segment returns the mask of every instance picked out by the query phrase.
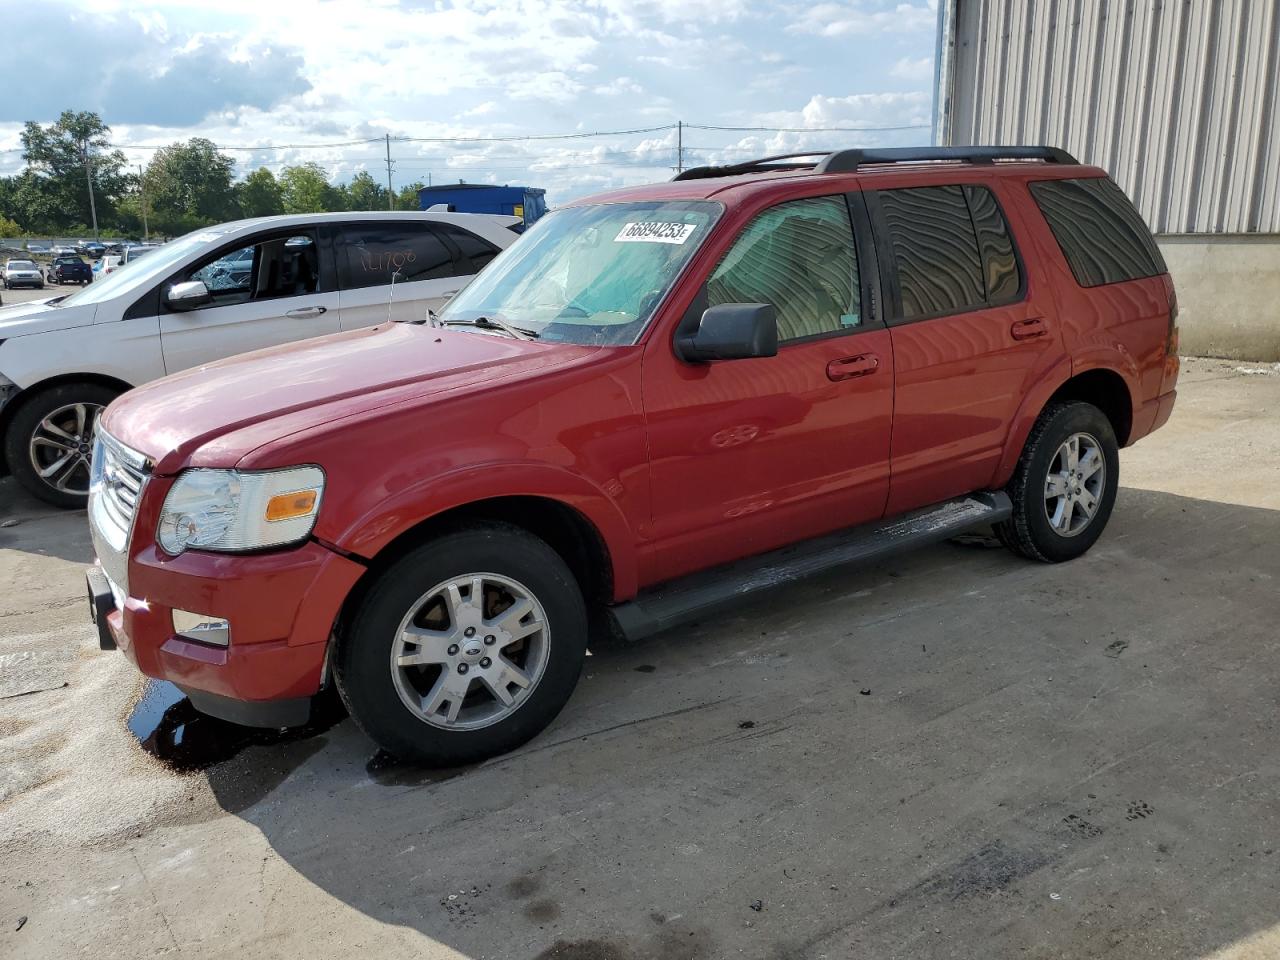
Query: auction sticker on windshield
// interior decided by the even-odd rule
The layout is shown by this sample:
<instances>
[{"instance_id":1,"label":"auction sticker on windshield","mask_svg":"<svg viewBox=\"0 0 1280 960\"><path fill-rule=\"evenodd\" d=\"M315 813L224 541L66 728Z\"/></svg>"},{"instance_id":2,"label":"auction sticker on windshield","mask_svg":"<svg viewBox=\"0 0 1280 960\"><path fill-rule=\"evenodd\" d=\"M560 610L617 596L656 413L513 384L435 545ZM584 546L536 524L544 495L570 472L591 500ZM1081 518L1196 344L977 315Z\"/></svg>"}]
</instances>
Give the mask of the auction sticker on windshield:
<instances>
[{"instance_id":1,"label":"auction sticker on windshield","mask_svg":"<svg viewBox=\"0 0 1280 960\"><path fill-rule=\"evenodd\" d=\"M697 224L674 222L627 222L615 238L615 242L650 242L674 244L683 244L697 228Z\"/></svg>"}]
</instances>

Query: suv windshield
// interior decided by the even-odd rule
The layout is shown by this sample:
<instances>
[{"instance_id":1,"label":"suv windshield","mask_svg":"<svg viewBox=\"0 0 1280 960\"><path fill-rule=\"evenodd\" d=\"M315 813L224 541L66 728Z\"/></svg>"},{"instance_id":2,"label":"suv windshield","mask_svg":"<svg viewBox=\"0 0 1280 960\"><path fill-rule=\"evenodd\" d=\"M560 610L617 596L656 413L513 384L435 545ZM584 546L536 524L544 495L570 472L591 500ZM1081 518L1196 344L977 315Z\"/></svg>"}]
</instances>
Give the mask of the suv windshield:
<instances>
[{"instance_id":1,"label":"suv windshield","mask_svg":"<svg viewBox=\"0 0 1280 960\"><path fill-rule=\"evenodd\" d=\"M651 201L572 206L547 214L449 303L440 317L444 323L477 323L476 329L486 329L482 317L536 334L542 339L581 344L634 344L660 301L709 232L723 208L717 203L706 201Z\"/></svg>"},{"instance_id":2,"label":"suv windshield","mask_svg":"<svg viewBox=\"0 0 1280 960\"><path fill-rule=\"evenodd\" d=\"M166 274L190 253L201 248L215 244L222 236L221 231L207 229L192 233L156 248L147 251L146 264L139 263L126 270L117 270L109 274L103 274L91 284L79 291L55 302L59 306L100 303L121 294L140 288ZM139 259L135 253L132 259Z\"/></svg>"}]
</instances>

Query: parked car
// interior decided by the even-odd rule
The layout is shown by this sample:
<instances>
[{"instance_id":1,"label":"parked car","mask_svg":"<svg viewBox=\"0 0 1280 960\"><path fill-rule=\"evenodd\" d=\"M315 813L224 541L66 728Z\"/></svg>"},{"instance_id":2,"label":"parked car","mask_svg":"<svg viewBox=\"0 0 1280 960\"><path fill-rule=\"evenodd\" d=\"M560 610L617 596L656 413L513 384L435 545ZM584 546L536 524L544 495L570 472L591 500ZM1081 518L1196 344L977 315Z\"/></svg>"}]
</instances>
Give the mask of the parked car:
<instances>
[{"instance_id":1,"label":"parked car","mask_svg":"<svg viewBox=\"0 0 1280 960\"><path fill-rule=\"evenodd\" d=\"M73 282L83 285L92 281L93 277L91 266L77 256L61 256L52 260L47 269L47 278L50 283L59 284Z\"/></svg>"},{"instance_id":2,"label":"parked car","mask_svg":"<svg viewBox=\"0 0 1280 960\"><path fill-rule=\"evenodd\" d=\"M52 257L65 256L72 256L78 253L76 247L68 244L58 244L51 247L49 252Z\"/></svg>"},{"instance_id":3,"label":"parked car","mask_svg":"<svg viewBox=\"0 0 1280 960\"><path fill-rule=\"evenodd\" d=\"M157 249L157 246L148 244L139 244L124 247L121 255L122 259L122 264L127 264L135 261Z\"/></svg>"},{"instance_id":4,"label":"parked car","mask_svg":"<svg viewBox=\"0 0 1280 960\"><path fill-rule=\"evenodd\" d=\"M99 280L112 273L122 265L123 261L123 256L119 255L105 254L91 265L91 280L95 281Z\"/></svg>"},{"instance_id":5,"label":"parked car","mask_svg":"<svg viewBox=\"0 0 1280 960\"><path fill-rule=\"evenodd\" d=\"M435 327L393 323L254 354L163 379L120 397L101 418L88 516L98 560L88 579L101 645L122 648L144 674L174 680L203 712L270 727L304 722L316 691L334 684L359 726L392 754L450 766L508 751L546 727L572 693L592 626L637 638L691 618L736 614L745 595L800 576L993 523L1001 541L1023 557L1056 563L1082 555L1102 534L1116 499L1120 450L1165 423L1173 407L1178 368L1174 287L1143 220L1106 174L1049 147L839 151L686 171L676 181L579 200L540 219L520 242L445 307Z\"/></svg>"},{"instance_id":6,"label":"parked car","mask_svg":"<svg viewBox=\"0 0 1280 960\"><path fill-rule=\"evenodd\" d=\"M106 248L104 244L96 241L87 241L83 246L81 252L92 259L98 259L106 252Z\"/></svg>"},{"instance_id":7,"label":"parked car","mask_svg":"<svg viewBox=\"0 0 1280 960\"><path fill-rule=\"evenodd\" d=\"M158 247L136 248L118 258L107 254L93 265L94 282L84 290L45 303L9 308L0 314L0 435L4 467L27 489L48 502L64 506L84 506L89 484L89 442L97 413L120 392L161 376L242 352L339 331L367 327L389 318L424 321L429 308L438 308L517 236L506 228L515 218L461 214L353 213L263 218L208 227ZM236 269L229 281L218 272L227 262L242 264L248 255L250 270ZM59 431L79 439L71 456Z\"/></svg>"},{"instance_id":8,"label":"parked car","mask_svg":"<svg viewBox=\"0 0 1280 960\"><path fill-rule=\"evenodd\" d=\"M1 278L5 289L12 289L18 287L28 287L42 289L44 285L44 279L39 267L34 261L25 259L8 259L0 273Z\"/></svg>"},{"instance_id":9,"label":"parked car","mask_svg":"<svg viewBox=\"0 0 1280 960\"><path fill-rule=\"evenodd\" d=\"M47 255L50 251L50 245L46 243L37 241L31 241L26 244L26 251L33 255Z\"/></svg>"}]
</instances>

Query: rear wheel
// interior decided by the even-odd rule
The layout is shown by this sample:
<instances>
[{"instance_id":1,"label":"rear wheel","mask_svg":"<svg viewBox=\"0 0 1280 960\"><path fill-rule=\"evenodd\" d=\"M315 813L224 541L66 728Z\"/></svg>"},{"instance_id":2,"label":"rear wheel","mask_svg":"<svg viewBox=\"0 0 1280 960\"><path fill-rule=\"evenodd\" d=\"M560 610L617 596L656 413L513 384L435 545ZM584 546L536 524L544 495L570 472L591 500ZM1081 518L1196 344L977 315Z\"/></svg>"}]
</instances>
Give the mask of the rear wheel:
<instances>
[{"instance_id":1,"label":"rear wheel","mask_svg":"<svg viewBox=\"0 0 1280 960\"><path fill-rule=\"evenodd\" d=\"M1117 494L1119 470L1118 444L1108 418L1096 407L1085 402L1054 404L1044 410L1031 431L1007 491L1014 507L1011 518L996 526L996 535L1008 548L1026 557L1046 562L1062 562L1082 555L1098 540L1108 521Z\"/></svg>"},{"instance_id":2,"label":"rear wheel","mask_svg":"<svg viewBox=\"0 0 1280 960\"><path fill-rule=\"evenodd\" d=\"M546 727L560 711L576 685L586 649L587 621L583 596L563 559L542 540L513 525L484 522L447 534L409 552L383 572L362 603L340 642L334 664L336 684L354 720L377 744L398 757L431 766L452 766L481 760L515 749Z\"/></svg>"},{"instance_id":3,"label":"rear wheel","mask_svg":"<svg viewBox=\"0 0 1280 960\"><path fill-rule=\"evenodd\" d=\"M103 385L90 383L66 383L42 390L23 400L14 415L4 440L4 449L7 465L17 481L33 495L50 504L65 508L85 506L88 494L94 426L103 409L117 396L117 391Z\"/></svg>"}]
</instances>

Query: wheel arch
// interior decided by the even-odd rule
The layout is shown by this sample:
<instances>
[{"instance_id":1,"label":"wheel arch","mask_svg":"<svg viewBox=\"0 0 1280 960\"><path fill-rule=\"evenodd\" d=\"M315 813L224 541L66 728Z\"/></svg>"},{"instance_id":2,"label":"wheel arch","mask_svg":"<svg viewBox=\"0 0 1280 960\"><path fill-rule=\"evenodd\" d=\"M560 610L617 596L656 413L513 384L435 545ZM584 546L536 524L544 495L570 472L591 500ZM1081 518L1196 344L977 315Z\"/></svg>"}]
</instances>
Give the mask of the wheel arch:
<instances>
[{"instance_id":1,"label":"wheel arch","mask_svg":"<svg viewBox=\"0 0 1280 960\"><path fill-rule=\"evenodd\" d=\"M590 612L602 611L614 593L614 561L604 537L593 521L575 507L551 497L536 495L504 495L475 500L443 510L406 528L384 545L367 563L367 569L347 594L335 622L334 637L340 637L369 590L382 574L407 552L437 537L477 522L499 522L518 527L542 539L563 559L578 582Z\"/></svg>"},{"instance_id":2,"label":"wheel arch","mask_svg":"<svg viewBox=\"0 0 1280 960\"><path fill-rule=\"evenodd\" d=\"M992 483L992 487L1003 487L1011 478L1031 430L1043 410L1052 403L1076 401L1091 403L1100 409L1111 424L1119 447L1127 446L1132 433L1135 413L1135 392L1131 383L1122 373L1111 367L1098 366L1083 370L1073 370L1065 360L1054 372L1054 376L1046 377L1025 398L1011 428L1000 464Z\"/></svg>"}]
</instances>

